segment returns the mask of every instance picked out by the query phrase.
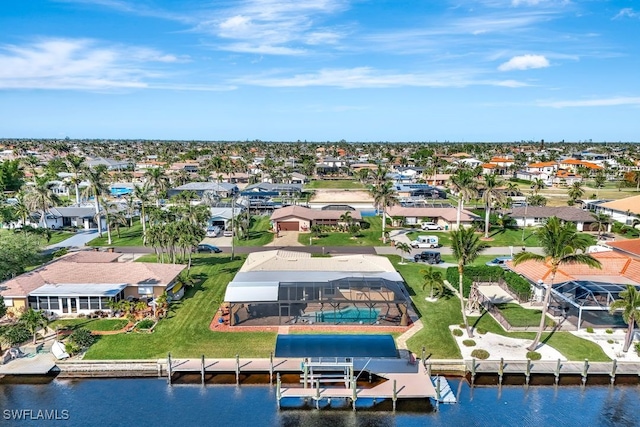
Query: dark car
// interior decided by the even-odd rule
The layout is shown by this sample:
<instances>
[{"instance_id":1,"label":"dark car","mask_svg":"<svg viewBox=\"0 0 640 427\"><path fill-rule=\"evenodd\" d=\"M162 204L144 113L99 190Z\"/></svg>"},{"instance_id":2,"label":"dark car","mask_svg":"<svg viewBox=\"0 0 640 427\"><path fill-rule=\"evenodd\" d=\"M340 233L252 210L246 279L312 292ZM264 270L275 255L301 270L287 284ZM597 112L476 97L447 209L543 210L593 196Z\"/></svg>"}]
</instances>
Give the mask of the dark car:
<instances>
[{"instance_id":1,"label":"dark car","mask_svg":"<svg viewBox=\"0 0 640 427\"><path fill-rule=\"evenodd\" d=\"M215 246L208 244L201 244L197 246L196 251L199 253L218 253L222 252L222 250L216 246Z\"/></svg>"},{"instance_id":2,"label":"dark car","mask_svg":"<svg viewBox=\"0 0 640 427\"><path fill-rule=\"evenodd\" d=\"M415 255L414 258L415 262L425 262L429 264L438 264L442 261L440 253L435 251L424 251Z\"/></svg>"}]
</instances>

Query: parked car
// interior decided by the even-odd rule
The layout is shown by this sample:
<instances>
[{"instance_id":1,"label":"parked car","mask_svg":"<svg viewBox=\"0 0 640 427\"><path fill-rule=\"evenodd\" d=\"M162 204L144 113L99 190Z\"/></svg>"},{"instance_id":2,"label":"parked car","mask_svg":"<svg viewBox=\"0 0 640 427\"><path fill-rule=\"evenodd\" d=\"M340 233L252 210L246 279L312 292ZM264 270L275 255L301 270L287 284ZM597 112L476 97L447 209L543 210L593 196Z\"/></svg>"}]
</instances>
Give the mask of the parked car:
<instances>
[{"instance_id":1,"label":"parked car","mask_svg":"<svg viewBox=\"0 0 640 427\"><path fill-rule=\"evenodd\" d=\"M415 255L414 258L415 262L425 262L429 264L438 264L442 261L440 253L435 251L424 251Z\"/></svg>"},{"instance_id":2,"label":"parked car","mask_svg":"<svg viewBox=\"0 0 640 427\"><path fill-rule=\"evenodd\" d=\"M421 229L424 230L442 230L442 227L434 222L424 222L422 223L421 224Z\"/></svg>"},{"instance_id":3,"label":"parked car","mask_svg":"<svg viewBox=\"0 0 640 427\"><path fill-rule=\"evenodd\" d=\"M437 236L428 235L426 236L418 236L417 239L410 242L410 246L414 248L435 248L439 247L439 240Z\"/></svg>"},{"instance_id":4,"label":"parked car","mask_svg":"<svg viewBox=\"0 0 640 427\"><path fill-rule=\"evenodd\" d=\"M212 227L207 228L206 233L206 237L218 237L222 231L220 226L214 226Z\"/></svg>"},{"instance_id":5,"label":"parked car","mask_svg":"<svg viewBox=\"0 0 640 427\"><path fill-rule=\"evenodd\" d=\"M506 268L506 262L512 260L512 257L499 257L487 262L486 263L487 266L498 266L504 268Z\"/></svg>"},{"instance_id":6,"label":"parked car","mask_svg":"<svg viewBox=\"0 0 640 427\"><path fill-rule=\"evenodd\" d=\"M233 237L234 234L232 230L226 230L223 232L223 236L226 237Z\"/></svg>"},{"instance_id":7,"label":"parked car","mask_svg":"<svg viewBox=\"0 0 640 427\"><path fill-rule=\"evenodd\" d=\"M218 253L222 252L222 250L216 246L215 246L208 244L201 244L197 246L196 251L199 253Z\"/></svg>"}]
</instances>

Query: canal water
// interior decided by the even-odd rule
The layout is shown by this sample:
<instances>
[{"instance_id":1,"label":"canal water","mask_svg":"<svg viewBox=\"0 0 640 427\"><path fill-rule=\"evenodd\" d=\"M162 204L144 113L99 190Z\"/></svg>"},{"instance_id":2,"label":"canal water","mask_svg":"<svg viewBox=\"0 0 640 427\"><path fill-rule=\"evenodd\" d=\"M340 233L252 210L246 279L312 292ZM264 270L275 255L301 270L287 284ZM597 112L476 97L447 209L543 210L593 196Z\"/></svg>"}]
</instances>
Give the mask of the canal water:
<instances>
[{"instance_id":1,"label":"canal water","mask_svg":"<svg viewBox=\"0 0 640 427\"><path fill-rule=\"evenodd\" d=\"M245 385L238 387L231 385L168 385L165 379L114 379L50 380L34 379L28 383L11 383L6 379L0 385L0 426L58 425L70 427L81 426L161 426L292 427L297 426L316 427L467 426L613 426L617 427L640 426L640 390L639 386L535 387L512 386L470 388L465 381L451 380L451 386L459 395L459 404L441 405L438 410L428 409L426 405L414 405L394 413L389 411L313 410L277 410L274 388L262 385Z\"/></svg>"}]
</instances>

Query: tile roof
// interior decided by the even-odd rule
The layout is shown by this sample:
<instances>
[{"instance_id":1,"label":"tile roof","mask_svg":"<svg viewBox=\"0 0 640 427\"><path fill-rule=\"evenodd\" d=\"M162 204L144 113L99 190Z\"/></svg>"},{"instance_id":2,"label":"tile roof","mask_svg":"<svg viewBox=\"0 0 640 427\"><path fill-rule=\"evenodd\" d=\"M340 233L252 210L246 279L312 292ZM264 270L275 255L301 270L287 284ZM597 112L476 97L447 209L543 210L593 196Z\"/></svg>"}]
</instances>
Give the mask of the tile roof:
<instances>
[{"instance_id":1,"label":"tile roof","mask_svg":"<svg viewBox=\"0 0 640 427\"><path fill-rule=\"evenodd\" d=\"M631 255L640 257L640 239L631 239L627 240L623 240L619 241L607 242L607 246L619 251L624 252Z\"/></svg>"},{"instance_id":2,"label":"tile roof","mask_svg":"<svg viewBox=\"0 0 640 427\"><path fill-rule=\"evenodd\" d=\"M610 281L614 283L629 281L640 283L640 260L633 259L627 256L613 252L601 252L590 254L595 258L601 262L601 269L593 268L579 264L569 264L561 265L558 270L554 279L554 283L560 283L575 280L585 280ZM510 269L534 282L541 280L546 283L550 283L551 278L550 262L530 261L526 261L514 267L512 260L506 263Z\"/></svg>"},{"instance_id":3,"label":"tile roof","mask_svg":"<svg viewBox=\"0 0 640 427\"><path fill-rule=\"evenodd\" d=\"M514 208L510 211L509 215L514 218L547 218L555 216L564 221L577 222L585 222L590 223L595 221L594 217L587 211L578 208L566 206L562 207L548 207L528 206Z\"/></svg>"},{"instance_id":4,"label":"tile roof","mask_svg":"<svg viewBox=\"0 0 640 427\"><path fill-rule=\"evenodd\" d=\"M634 214L640 214L640 195L625 198L604 203L599 206L602 207L614 210L621 212L625 212L628 210Z\"/></svg>"},{"instance_id":5,"label":"tile roof","mask_svg":"<svg viewBox=\"0 0 640 427\"><path fill-rule=\"evenodd\" d=\"M114 263L106 261L107 257L103 257L97 262L91 262L89 255L77 255L69 257L63 257L42 266L30 272L22 274L5 282L0 284L0 294L9 297L25 297L31 292L46 284L104 284L125 283L129 285L166 286L170 284L186 266L177 264L164 264L133 262L121 263Z\"/></svg>"},{"instance_id":6,"label":"tile roof","mask_svg":"<svg viewBox=\"0 0 640 427\"><path fill-rule=\"evenodd\" d=\"M278 250L250 253L239 272L274 271L297 271L320 272L324 271L337 272L360 272L364 273L387 272L397 272L387 257L366 254L333 256L325 258L313 257L308 253Z\"/></svg>"},{"instance_id":7,"label":"tile roof","mask_svg":"<svg viewBox=\"0 0 640 427\"><path fill-rule=\"evenodd\" d=\"M339 220L342 215L348 211L332 210L318 210L296 205L292 205L274 210L271 216L270 220L278 220L290 217L296 217L311 220ZM358 220L362 219L359 211L349 211L353 220Z\"/></svg>"},{"instance_id":8,"label":"tile roof","mask_svg":"<svg viewBox=\"0 0 640 427\"><path fill-rule=\"evenodd\" d=\"M550 162L538 162L529 164L528 167L536 167L534 168L553 166L557 166L557 163L552 161L548 161Z\"/></svg>"}]
</instances>

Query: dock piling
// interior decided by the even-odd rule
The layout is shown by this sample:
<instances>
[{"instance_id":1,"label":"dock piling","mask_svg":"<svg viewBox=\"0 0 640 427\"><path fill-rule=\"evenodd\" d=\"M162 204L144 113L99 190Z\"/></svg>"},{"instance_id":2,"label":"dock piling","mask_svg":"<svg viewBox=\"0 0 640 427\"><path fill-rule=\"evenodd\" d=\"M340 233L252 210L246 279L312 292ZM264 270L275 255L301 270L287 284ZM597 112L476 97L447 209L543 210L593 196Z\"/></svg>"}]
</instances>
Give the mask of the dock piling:
<instances>
[{"instance_id":1,"label":"dock piling","mask_svg":"<svg viewBox=\"0 0 640 427\"><path fill-rule=\"evenodd\" d=\"M617 368L617 359L614 359L612 363L612 370L610 375L611 377L611 385L614 385L615 381L616 372Z\"/></svg>"},{"instance_id":2,"label":"dock piling","mask_svg":"<svg viewBox=\"0 0 640 427\"><path fill-rule=\"evenodd\" d=\"M274 364L273 363L273 352L270 352L270 369L269 373L270 385L274 384L273 383Z\"/></svg>"},{"instance_id":3,"label":"dock piling","mask_svg":"<svg viewBox=\"0 0 640 427\"><path fill-rule=\"evenodd\" d=\"M397 393L397 381L395 378L393 381L393 396L392 394L393 411L397 410L396 409Z\"/></svg>"},{"instance_id":4,"label":"dock piling","mask_svg":"<svg viewBox=\"0 0 640 427\"><path fill-rule=\"evenodd\" d=\"M278 373L277 376L276 389L276 393L278 409L280 409L281 397L281 382L280 373Z\"/></svg>"},{"instance_id":5,"label":"dock piling","mask_svg":"<svg viewBox=\"0 0 640 427\"><path fill-rule=\"evenodd\" d=\"M441 380L439 374L436 378L436 403L436 408L439 408L439 404L441 400Z\"/></svg>"},{"instance_id":6,"label":"dock piling","mask_svg":"<svg viewBox=\"0 0 640 427\"><path fill-rule=\"evenodd\" d=\"M421 359L424 367L426 368L426 350L425 346L422 346L421 353Z\"/></svg>"},{"instance_id":7,"label":"dock piling","mask_svg":"<svg viewBox=\"0 0 640 427\"><path fill-rule=\"evenodd\" d=\"M172 368L171 353L168 353L167 362L168 383L170 385L172 385Z\"/></svg>"},{"instance_id":8,"label":"dock piling","mask_svg":"<svg viewBox=\"0 0 640 427\"><path fill-rule=\"evenodd\" d=\"M476 359L474 358L472 358L471 371L471 385L473 386L475 382L476 370Z\"/></svg>"},{"instance_id":9,"label":"dock piling","mask_svg":"<svg viewBox=\"0 0 640 427\"><path fill-rule=\"evenodd\" d=\"M355 378L351 380L352 394L352 401L353 411L356 411L357 390L356 385L356 380Z\"/></svg>"},{"instance_id":10,"label":"dock piling","mask_svg":"<svg viewBox=\"0 0 640 427\"><path fill-rule=\"evenodd\" d=\"M586 384L589 366L589 364L588 359L585 359L584 364L582 375L582 384L584 385Z\"/></svg>"},{"instance_id":11,"label":"dock piling","mask_svg":"<svg viewBox=\"0 0 640 427\"><path fill-rule=\"evenodd\" d=\"M239 383L240 367L239 356L240 355L236 354L236 384L240 384Z\"/></svg>"},{"instance_id":12,"label":"dock piling","mask_svg":"<svg viewBox=\"0 0 640 427\"><path fill-rule=\"evenodd\" d=\"M498 372L499 378L499 385L502 385L504 369L504 358L501 358L500 360Z\"/></svg>"},{"instance_id":13,"label":"dock piling","mask_svg":"<svg viewBox=\"0 0 640 427\"><path fill-rule=\"evenodd\" d=\"M204 387L205 383L205 357L203 354L201 357L201 383Z\"/></svg>"},{"instance_id":14,"label":"dock piling","mask_svg":"<svg viewBox=\"0 0 640 427\"><path fill-rule=\"evenodd\" d=\"M316 395L315 399L316 403L316 409L320 409L319 403L320 399L320 379L316 380Z\"/></svg>"},{"instance_id":15,"label":"dock piling","mask_svg":"<svg viewBox=\"0 0 640 427\"><path fill-rule=\"evenodd\" d=\"M558 385L559 381L561 365L561 359L557 359L557 361L556 368L554 372L555 380L555 384Z\"/></svg>"},{"instance_id":16,"label":"dock piling","mask_svg":"<svg viewBox=\"0 0 640 427\"><path fill-rule=\"evenodd\" d=\"M531 359L527 359L526 369L525 376L525 382L526 386L528 386L530 381L531 369Z\"/></svg>"}]
</instances>

